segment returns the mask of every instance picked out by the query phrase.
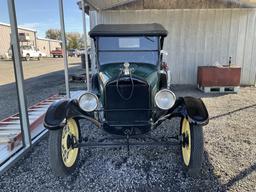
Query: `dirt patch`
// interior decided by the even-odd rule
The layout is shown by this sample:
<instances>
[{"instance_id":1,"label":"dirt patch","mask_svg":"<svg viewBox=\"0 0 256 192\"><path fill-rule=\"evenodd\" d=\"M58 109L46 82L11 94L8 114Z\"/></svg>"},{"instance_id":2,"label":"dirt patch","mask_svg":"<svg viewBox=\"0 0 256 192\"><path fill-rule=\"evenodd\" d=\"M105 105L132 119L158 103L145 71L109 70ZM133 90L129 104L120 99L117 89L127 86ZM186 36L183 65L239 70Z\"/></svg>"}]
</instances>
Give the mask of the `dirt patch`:
<instances>
[{"instance_id":1,"label":"dirt patch","mask_svg":"<svg viewBox=\"0 0 256 192\"><path fill-rule=\"evenodd\" d=\"M34 77L62 70L64 69L64 62L63 58L43 58L39 61L35 60L27 61L22 61L24 77L24 79L28 79ZM8 61L0 60L0 85L1 85L9 84L15 82L15 77L13 63L12 61ZM69 57L69 67L71 68L80 63L82 59L78 58Z\"/></svg>"}]
</instances>

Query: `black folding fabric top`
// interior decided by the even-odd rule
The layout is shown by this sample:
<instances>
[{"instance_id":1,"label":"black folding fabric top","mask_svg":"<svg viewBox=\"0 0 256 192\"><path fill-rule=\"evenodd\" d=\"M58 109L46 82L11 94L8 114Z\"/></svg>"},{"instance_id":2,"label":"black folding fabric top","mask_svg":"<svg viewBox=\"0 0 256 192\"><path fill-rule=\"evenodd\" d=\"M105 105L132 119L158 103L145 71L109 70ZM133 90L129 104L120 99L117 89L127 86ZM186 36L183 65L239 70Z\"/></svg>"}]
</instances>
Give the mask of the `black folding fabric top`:
<instances>
[{"instance_id":1,"label":"black folding fabric top","mask_svg":"<svg viewBox=\"0 0 256 192\"><path fill-rule=\"evenodd\" d=\"M168 32L167 31L162 25L155 23L151 24L101 24L94 27L89 33L89 34L91 37L102 36L138 36L142 35L151 36L167 36Z\"/></svg>"}]
</instances>

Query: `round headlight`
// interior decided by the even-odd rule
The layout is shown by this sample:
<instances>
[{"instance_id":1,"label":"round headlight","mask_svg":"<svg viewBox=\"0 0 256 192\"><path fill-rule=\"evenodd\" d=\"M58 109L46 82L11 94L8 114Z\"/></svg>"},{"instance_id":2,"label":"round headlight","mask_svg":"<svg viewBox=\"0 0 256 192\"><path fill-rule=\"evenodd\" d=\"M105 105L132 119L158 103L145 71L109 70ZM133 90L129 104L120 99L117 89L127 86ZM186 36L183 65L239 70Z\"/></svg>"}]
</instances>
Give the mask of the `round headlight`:
<instances>
[{"instance_id":1,"label":"round headlight","mask_svg":"<svg viewBox=\"0 0 256 192\"><path fill-rule=\"evenodd\" d=\"M176 100L176 98L175 94L171 91L167 89L164 89L160 90L160 91L156 93L155 98L155 102L158 108L162 109L163 110L167 110L171 108L174 104Z\"/></svg>"},{"instance_id":2,"label":"round headlight","mask_svg":"<svg viewBox=\"0 0 256 192\"><path fill-rule=\"evenodd\" d=\"M79 101L79 105L81 109L87 112L91 112L95 110L96 108L97 110L98 104L98 98L95 94L91 93L87 92L89 93L86 93L80 96Z\"/></svg>"}]
</instances>

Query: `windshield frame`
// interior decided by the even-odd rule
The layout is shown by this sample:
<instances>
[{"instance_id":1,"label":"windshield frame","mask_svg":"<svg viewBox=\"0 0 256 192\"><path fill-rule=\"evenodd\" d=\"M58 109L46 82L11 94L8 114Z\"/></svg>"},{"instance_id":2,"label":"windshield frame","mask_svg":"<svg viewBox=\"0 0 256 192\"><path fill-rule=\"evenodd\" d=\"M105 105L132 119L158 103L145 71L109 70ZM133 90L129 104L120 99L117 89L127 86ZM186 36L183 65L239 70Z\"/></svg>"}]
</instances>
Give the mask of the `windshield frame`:
<instances>
[{"instance_id":1,"label":"windshield frame","mask_svg":"<svg viewBox=\"0 0 256 192\"><path fill-rule=\"evenodd\" d=\"M99 53L102 52L130 52L128 53L135 52L155 52L157 51L158 58L157 59L156 64L148 63L148 65L159 66L160 60L161 39L160 36L155 35L153 36L147 36L143 35L141 36L100 36L95 39L96 57L96 62L98 67L101 68L101 66L103 66L111 64L112 63L104 64L100 64L99 57ZM139 38L143 37L148 38L153 37L157 37L157 49L151 50L135 50L137 49L131 50L133 49L127 50L121 50L123 49L117 50L100 50L99 47L99 38L101 38L102 37L120 38L138 37ZM117 63L123 63L121 62L114 62ZM134 63L136 62L132 62L130 63ZM138 64L140 63L142 62L138 62Z\"/></svg>"}]
</instances>

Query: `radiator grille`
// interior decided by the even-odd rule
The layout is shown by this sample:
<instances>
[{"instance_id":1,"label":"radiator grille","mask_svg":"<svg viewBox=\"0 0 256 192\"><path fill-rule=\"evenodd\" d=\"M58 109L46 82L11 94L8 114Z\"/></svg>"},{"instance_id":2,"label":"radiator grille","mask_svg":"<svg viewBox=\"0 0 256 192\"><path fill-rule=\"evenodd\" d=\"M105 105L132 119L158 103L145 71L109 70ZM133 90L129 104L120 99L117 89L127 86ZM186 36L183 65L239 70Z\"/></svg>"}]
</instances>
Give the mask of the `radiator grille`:
<instances>
[{"instance_id":1,"label":"radiator grille","mask_svg":"<svg viewBox=\"0 0 256 192\"><path fill-rule=\"evenodd\" d=\"M150 96L149 87L147 83L141 80L134 78L132 80L128 77L123 77L123 78L109 82L106 87L105 94L105 117L106 121L110 124L138 124L144 122L149 121L151 112L150 111L150 100L151 102ZM133 91L131 96L132 87L134 87ZM128 101L127 98L131 95L130 99ZM118 82L118 89L117 86L117 80ZM133 80L133 85L132 83Z\"/></svg>"}]
</instances>

